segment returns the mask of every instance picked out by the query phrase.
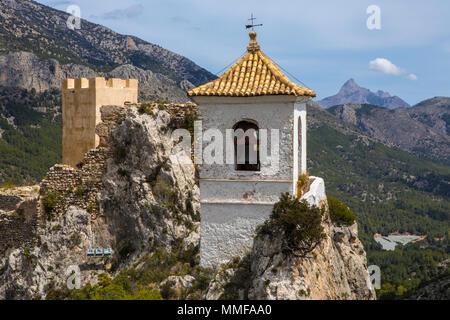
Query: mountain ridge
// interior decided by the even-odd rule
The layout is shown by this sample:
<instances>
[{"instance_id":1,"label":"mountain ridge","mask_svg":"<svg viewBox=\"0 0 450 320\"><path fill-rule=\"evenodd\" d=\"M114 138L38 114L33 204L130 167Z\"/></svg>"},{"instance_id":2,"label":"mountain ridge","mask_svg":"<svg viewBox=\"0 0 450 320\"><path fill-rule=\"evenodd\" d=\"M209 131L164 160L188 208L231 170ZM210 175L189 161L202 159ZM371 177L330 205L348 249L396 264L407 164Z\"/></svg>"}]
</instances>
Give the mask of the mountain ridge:
<instances>
[{"instance_id":1,"label":"mountain ridge","mask_svg":"<svg viewBox=\"0 0 450 320\"><path fill-rule=\"evenodd\" d=\"M339 104L350 103L371 104L381 106L389 109L404 108L410 107L410 105L397 96L392 96L387 92L379 90L375 93L366 88L360 87L353 78L351 78L345 82L338 93L332 96L320 100L319 103L323 108L328 108Z\"/></svg>"},{"instance_id":2,"label":"mountain ridge","mask_svg":"<svg viewBox=\"0 0 450 320\"><path fill-rule=\"evenodd\" d=\"M182 101L187 99L184 94L185 90L211 80L217 77L187 58L133 36L119 34L106 27L82 19L81 29L69 30L66 24L69 14L32 1L16 0L0 0L0 62L1 68L0 85L18 87L42 91L52 88L60 88L59 80L64 77L119 76L133 76L139 79L146 88L141 88L141 96ZM20 74L27 79L20 79Z\"/></svg>"},{"instance_id":3,"label":"mountain ridge","mask_svg":"<svg viewBox=\"0 0 450 320\"><path fill-rule=\"evenodd\" d=\"M391 110L386 108L368 104L360 104L350 103L342 104L328 108L327 110L342 121L354 125L360 129L366 134L387 145L392 146L424 158L447 164L450 163L450 98L442 97L437 97L425 100L410 108L399 108Z\"/></svg>"}]
</instances>

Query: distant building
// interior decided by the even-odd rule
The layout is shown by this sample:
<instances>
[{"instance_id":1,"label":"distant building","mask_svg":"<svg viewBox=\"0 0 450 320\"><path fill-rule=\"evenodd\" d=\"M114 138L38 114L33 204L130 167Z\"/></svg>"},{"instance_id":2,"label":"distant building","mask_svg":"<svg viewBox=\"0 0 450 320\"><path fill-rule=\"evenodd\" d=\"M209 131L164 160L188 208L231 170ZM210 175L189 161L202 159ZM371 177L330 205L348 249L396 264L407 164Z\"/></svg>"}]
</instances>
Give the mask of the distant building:
<instances>
[{"instance_id":1,"label":"distant building","mask_svg":"<svg viewBox=\"0 0 450 320\"><path fill-rule=\"evenodd\" d=\"M69 165L74 167L83 160L84 156L89 150L97 147L99 143L99 138L95 133L96 125L101 121L100 116L100 107L104 105L123 105L126 103L137 103L138 93L138 80L132 79L127 80L115 79L110 79L107 81L103 78L94 78L88 79L82 78L80 79L66 79L62 80L62 107L63 129L63 164Z\"/></svg>"},{"instance_id":2,"label":"distant building","mask_svg":"<svg viewBox=\"0 0 450 320\"><path fill-rule=\"evenodd\" d=\"M202 122L202 132L212 129L219 129L225 138L227 129L232 129L233 135L234 163L212 164L203 163L199 166L201 201L201 265L209 267L225 263L234 257L243 255L251 248L255 229L269 217L274 204L283 192L295 193L299 174L306 172L306 103L310 97L315 97L315 92L292 82L282 73L275 63L262 53L256 40L257 32L251 31L247 53L235 64L218 78L213 81L188 91L188 95L199 104L199 118ZM271 153L271 128L279 131L279 150L267 157L272 163L264 163L261 129L267 129L267 153ZM203 150L209 143L203 141ZM238 133L251 132L245 136ZM225 143L223 154L227 152Z\"/></svg>"}]
</instances>

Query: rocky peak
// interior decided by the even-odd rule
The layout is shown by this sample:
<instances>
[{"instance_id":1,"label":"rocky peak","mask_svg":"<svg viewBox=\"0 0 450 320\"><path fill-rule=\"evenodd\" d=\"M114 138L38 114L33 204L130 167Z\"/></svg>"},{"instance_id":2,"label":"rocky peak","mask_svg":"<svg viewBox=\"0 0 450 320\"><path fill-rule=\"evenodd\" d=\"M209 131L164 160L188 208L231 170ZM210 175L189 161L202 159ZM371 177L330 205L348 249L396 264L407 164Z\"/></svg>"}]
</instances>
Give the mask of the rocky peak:
<instances>
[{"instance_id":1,"label":"rocky peak","mask_svg":"<svg viewBox=\"0 0 450 320\"><path fill-rule=\"evenodd\" d=\"M321 106L325 108L346 103L371 104L389 108L392 109L403 107L409 107L409 105L397 96L392 96L387 92L379 90L377 92L373 92L368 89L359 86L353 78L345 82L338 93L336 95L325 98L319 102Z\"/></svg>"},{"instance_id":2,"label":"rocky peak","mask_svg":"<svg viewBox=\"0 0 450 320\"><path fill-rule=\"evenodd\" d=\"M352 77L351 79L347 80L343 85L340 90L341 93L349 92L353 92L353 91L361 89L361 86L360 88Z\"/></svg>"}]
</instances>

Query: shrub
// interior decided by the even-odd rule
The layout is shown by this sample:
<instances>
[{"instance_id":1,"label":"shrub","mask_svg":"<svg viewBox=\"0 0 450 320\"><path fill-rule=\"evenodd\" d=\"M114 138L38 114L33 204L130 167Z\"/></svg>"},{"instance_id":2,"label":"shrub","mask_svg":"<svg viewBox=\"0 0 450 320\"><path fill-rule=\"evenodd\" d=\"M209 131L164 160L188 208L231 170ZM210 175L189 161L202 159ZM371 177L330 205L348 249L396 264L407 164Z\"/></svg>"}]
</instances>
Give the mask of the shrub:
<instances>
[{"instance_id":1,"label":"shrub","mask_svg":"<svg viewBox=\"0 0 450 320\"><path fill-rule=\"evenodd\" d=\"M63 198L59 192L55 191L50 191L52 192L47 192L42 198L42 202L44 210L47 216L47 220L52 220L53 216L52 214L54 209L59 205L63 203Z\"/></svg>"},{"instance_id":2,"label":"shrub","mask_svg":"<svg viewBox=\"0 0 450 320\"><path fill-rule=\"evenodd\" d=\"M82 240L81 237L80 233L77 232L72 234L70 239L73 246L77 246L80 245Z\"/></svg>"},{"instance_id":3,"label":"shrub","mask_svg":"<svg viewBox=\"0 0 450 320\"><path fill-rule=\"evenodd\" d=\"M331 197L328 197L328 203L330 214L331 220L335 223L339 225L353 225L355 221L355 216L353 212L343 203L336 199Z\"/></svg>"},{"instance_id":4,"label":"shrub","mask_svg":"<svg viewBox=\"0 0 450 320\"><path fill-rule=\"evenodd\" d=\"M177 190L175 186L170 185L170 183L165 180L156 180L153 184L153 192L156 198L160 199L163 202L169 204L174 205L178 202L179 198L179 195Z\"/></svg>"},{"instance_id":5,"label":"shrub","mask_svg":"<svg viewBox=\"0 0 450 320\"><path fill-rule=\"evenodd\" d=\"M57 232L61 230L63 228L59 225L54 225L56 226L52 226L50 229L50 231L55 232Z\"/></svg>"},{"instance_id":6,"label":"shrub","mask_svg":"<svg viewBox=\"0 0 450 320\"><path fill-rule=\"evenodd\" d=\"M20 253L24 256L29 260L33 259L32 258L31 253L29 248L26 248Z\"/></svg>"},{"instance_id":7,"label":"shrub","mask_svg":"<svg viewBox=\"0 0 450 320\"><path fill-rule=\"evenodd\" d=\"M174 246L170 252L167 251L163 248L155 248L153 254L143 257L131 267L118 273L113 277L107 274L98 274L98 284L92 285L88 284L77 290L68 290L67 287L57 288L55 283L49 285L46 298L61 300L65 299L116 300L155 300L162 299L163 297L171 299L184 299L187 297L203 297L207 288L215 273L212 269L206 269L199 267L198 261L192 264L192 259L198 255L198 247L186 251L180 247ZM161 283L171 275L181 275L191 274L195 279L191 286L184 288L173 288L169 281L167 285L160 288L161 292L157 290Z\"/></svg>"},{"instance_id":8,"label":"shrub","mask_svg":"<svg viewBox=\"0 0 450 320\"><path fill-rule=\"evenodd\" d=\"M290 196L288 192L281 195L280 201L275 204L269 220L256 231L260 234L268 234L274 236L281 232L284 234L283 245L283 251L296 256L305 257L309 252L313 251L325 236L321 223L323 214L323 210L316 207L310 207L305 200L301 201L298 198Z\"/></svg>"},{"instance_id":9,"label":"shrub","mask_svg":"<svg viewBox=\"0 0 450 320\"><path fill-rule=\"evenodd\" d=\"M125 161L126 157L127 157L128 151L126 147L118 146L117 146L114 151L114 158L116 162L116 163L120 163Z\"/></svg>"},{"instance_id":10,"label":"shrub","mask_svg":"<svg viewBox=\"0 0 450 320\"><path fill-rule=\"evenodd\" d=\"M152 108L151 104L149 103L142 103L138 108L138 113L141 114L149 114L151 112Z\"/></svg>"},{"instance_id":11,"label":"shrub","mask_svg":"<svg viewBox=\"0 0 450 320\"><path fill-rule=\"evenodd\" d=\"M76 195L81 197L82 196L85 194L85 191L82 186L77 186L75 190L75 193Z\"/></svg>"},{"instance_id":12,"label":"shrub","mask_svg":"<svg viewBox=\"0 0 450 320\"><path fill-rule=\"evenodd\" d=\"M159 111L160 110L164 110L166 109L166 105L169 104L170 104L170 102L166 100L162 100L160 99L155 101L158 106Z\"/></svg>"},{"instance_id":13,"label":"shrub","mask_svg":"<svg viewBox=\"0 0 450 320\"><path fill-rule=\"evenodd\" d=\"M92 203L91 203L87 206L86 211L90 214L92 214L93 213L95 209L95 205Z\"/></svg>"},{"instance_id":14,"label":"shrub","mask_svg":"<svg viewBox=\"0 0 450 320\"><path fill-rule=\"evenodd\" d=\"M184 119L183 128L188 130L191 134L191 136L194 132L194 123L197 119L197 114L193 112L186 112L184 116ZM192 138L192 143L194 139L195 138Z\"/></svg>"},{"instance_id":15,"label":"shrub","mask_svg":"<svg viewBox=\"0 0 450 320\"><path fill-rule=\"evenodd\" d=\"M297 197L300 198L305 193L306 193L310 186L310 180L309 175L308 173L304 173L299 175L297 183Z\"/></svg>"},{"instance_id":16,"label":"shrub","mask_svg":"<svg viewBox=\"0 0 450 320\"><path fill-rule=\"evenodd\" d=\"M15 210L12 214L14 218L14 219L24 221L25 219L24 213L24 209L23 208L19 208Z\"/></svg>"},{"instance_id":17,"label":"shrub","mask_svg":"<svg viewBox=\"0 0 450 320\"><path fill-rule=\"evenodd\" d=\"M13 189L17 187L15 183L12 181L5 181L0 184L1 188L5 190Z\"/></svg>"}]
</instances>

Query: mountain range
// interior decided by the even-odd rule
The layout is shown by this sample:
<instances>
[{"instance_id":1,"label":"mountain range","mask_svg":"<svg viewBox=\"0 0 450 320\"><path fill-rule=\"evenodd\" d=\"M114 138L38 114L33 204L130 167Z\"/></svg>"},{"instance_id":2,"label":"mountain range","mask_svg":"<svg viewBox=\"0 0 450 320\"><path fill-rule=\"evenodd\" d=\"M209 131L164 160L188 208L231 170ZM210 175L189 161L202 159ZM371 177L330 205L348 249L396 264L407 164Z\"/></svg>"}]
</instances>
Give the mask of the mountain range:
<instances>
[{"instance_id":1,"label":"mountain range","mask_svg":"<svg viewBox=\"0 0 450 320\"><path fill-rule=\"evenodd\" d=\"M418 155L423 158L431 159L441 163L450 164L450 98L446 97L436 97L424 101L410 108L399 108L391 110L386 108L368 104L364 104L348 103L331 107L326 109L340 119L348 123L356 126L368 135L383 143L403 150Z\"/></svg>"},{"instance_id":2,"label":"mountain range","mask_svg":"<svg viewBox=\"0 0 450 320\"><path fill-rule=\"evenodd\" d=\"M359 86L354 79L347 80L337 94L320 100L319 103L322 107L326 108L346 103L368 104L380 106L388 108L388 109L405 108L409 107L410 105L397 96L392 96L387 92L379 90L377 92L373 92L368 89Z\"/></svg>"},{"instance_id":3,"label":"mountain range","mask_svg":"<svg viewBox=\"0 0 450 320\"><path fill-rule=\"evenodd\" d=\"M142 40L136 37L119 34L103 26L92 23L82 19L80 29L70 30L66 24L69 14L32 1L18 0L0 0L0 86L17 87L27 89L34 89L38 92L60 87L60 79L68 77L91 77L96 76L137 78L140 82L140 98L144 100L161 99L180 101L187 100L185 90L215 78L215 76L188 59L154 44Z\"/></svg>"}]
</instances>

